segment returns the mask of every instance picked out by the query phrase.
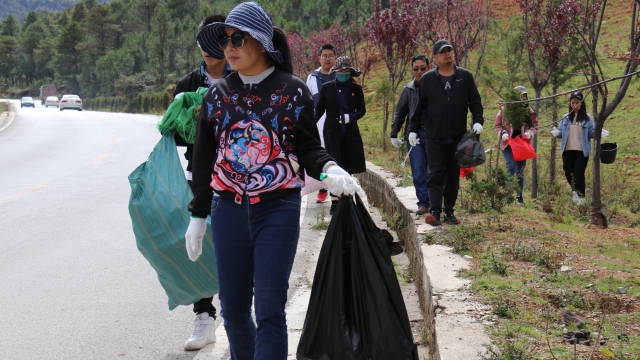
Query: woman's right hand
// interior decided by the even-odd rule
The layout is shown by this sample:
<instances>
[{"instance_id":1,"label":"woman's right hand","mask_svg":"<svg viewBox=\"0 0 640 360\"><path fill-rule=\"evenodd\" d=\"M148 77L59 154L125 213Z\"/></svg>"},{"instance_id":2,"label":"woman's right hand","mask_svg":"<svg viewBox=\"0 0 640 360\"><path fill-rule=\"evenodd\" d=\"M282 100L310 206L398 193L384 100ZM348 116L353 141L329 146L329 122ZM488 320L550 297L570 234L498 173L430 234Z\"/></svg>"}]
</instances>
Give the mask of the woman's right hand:
<instances>
[{"instance_id":1,"label":"woman's right hand","mask_svg":"<svg viewBox=\"0 0 640 360\"><path fill-rule=\"evenodd\" d=\"M551 131L552 136L557 137L560 133L560 132L555 126Z\"/></svg>"},{"instance_id":2,"label":"woman's right hand","mask_svg":"<svg viewBox=\"0 0 640 360\"><path fill-rule=\"evenodd\" d=\"M506 142L509 138L509 136L506 132L504 134L503 132L501 139L502 137L502 141Z\"/></svg>"},{"instance_id":3,"label":"woman's right hand","mask_svg":"<svg viewBox=\"0 0 640 360\"><path fill-rule=\"evenodd\" d=\"M189 259L195 262L199 257L202 253L202 243L206 230L206 218L201 218L191 217L185 237L185 244Z\"/></svg>"}]
</instances>

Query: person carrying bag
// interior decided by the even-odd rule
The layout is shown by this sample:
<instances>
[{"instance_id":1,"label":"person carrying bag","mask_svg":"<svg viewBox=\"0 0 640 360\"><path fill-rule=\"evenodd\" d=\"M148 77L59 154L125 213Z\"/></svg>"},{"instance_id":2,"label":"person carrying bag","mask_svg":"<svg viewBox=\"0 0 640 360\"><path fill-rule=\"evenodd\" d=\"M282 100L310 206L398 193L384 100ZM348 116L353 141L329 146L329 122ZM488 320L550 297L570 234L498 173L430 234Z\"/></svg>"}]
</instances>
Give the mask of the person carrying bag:
<instances>
[{"instance_id":1,"label":"person carrying bag","mask_svg":"<svg viewBox=\"0 0 640 360\"><path fill-rule=\"evenodd\" d=\"M505 115L506 110L504 106L501 107L496 117L494 128L500 137L499 144L506 164L509 176L518 178L518 189L516 195L516 204L524 205L522 193L524 185L524 172L527 159L535 157L535 153L529 142L538 131L538 118L534 109L525 104L523 104L506 105L509 106L525 106L529 113L521 119L508 119ZM523 86L517 86L513 89L520 93L520 100L527 100L527 89Z\"/></svg>"}]
</instances>

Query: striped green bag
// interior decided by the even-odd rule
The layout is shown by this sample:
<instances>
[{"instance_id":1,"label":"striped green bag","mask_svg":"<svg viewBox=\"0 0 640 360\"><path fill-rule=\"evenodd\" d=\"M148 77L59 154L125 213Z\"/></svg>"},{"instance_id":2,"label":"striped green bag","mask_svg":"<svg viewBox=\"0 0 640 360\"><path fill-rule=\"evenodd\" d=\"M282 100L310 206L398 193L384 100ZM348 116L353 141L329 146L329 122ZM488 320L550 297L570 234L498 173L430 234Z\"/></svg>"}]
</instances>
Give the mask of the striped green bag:
<instances>
[{"instance_id":1,"label":"striped green bag","mask_svg":"<svg viewBox=\"0 0 640 360\"><path fill-rule=\"evenodd\" d=\"M185 237L190 217L187 207L192 195L179 159L173 134L167 134L161 138L146 162L137 167L128 177L131 188L131 195L129 203L129 210L138 249L157 272L158 278L168 297L169 310L172 310L179 305L189 305L203 298L211 297L218 292L217 264L209 225L205 235L202 254L196 262L192 262L188 257L185 245Z\"/></svg>"}]
</instances>

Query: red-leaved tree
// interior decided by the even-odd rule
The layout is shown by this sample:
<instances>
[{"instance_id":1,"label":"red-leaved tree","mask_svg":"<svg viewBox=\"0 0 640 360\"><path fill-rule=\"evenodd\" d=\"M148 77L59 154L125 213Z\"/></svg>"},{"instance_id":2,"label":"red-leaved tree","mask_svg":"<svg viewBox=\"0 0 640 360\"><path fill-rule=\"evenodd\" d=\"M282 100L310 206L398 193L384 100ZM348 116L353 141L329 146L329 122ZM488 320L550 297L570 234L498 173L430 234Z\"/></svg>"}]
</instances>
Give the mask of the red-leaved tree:
<instances>
[{"instance_id":1,"label":"red-leaved tree","mask_svg":"<svg viewBox=\"0 0 640 360\"><path fill-rule=\"evenodd\" d=\"M306 80L306 76L310 71L313 65L313 61L310 55L308 41L304 38L292 30L288 37L288 41L291 53L294 74L302 79Z\"/></svg>"},{"instance_id":2,"label":"red-leaved tree","mask_svg":"<svg viewBox=\"0 0 640 360\"><path fill-rule=\"evenodd\" d=\"M367 38L381 55L389 73L390 92L395 95L398 87L407 75L410 61L414 54L417 47L415 40L417 32L416 23L421 20L416 18L415 4L410 1L391 0L389 9L381 10L380 0L376 0L375 11L366 23ZM389 104L391 100L395 100L395 96L385 96L383 105L384 115L382 128L383 144L383 151L387 146L387 127L390 113Z\"/></svg>"},{"instance_id":3,"label":"red-leaved tree","mask_svg":"<svg viewBox=\"0 0 640 360\"><path fill-rule=\"evenodd\" d=\"M319 51L323 44L332 44L335 48L338 56L345 55L345 51L347 44L342 26L337 23L327 29L309 36L308 40L310 52L312 53L313 59L313 64L315 67L319 66L318 57L320 55Z\"/></svg>"},{"instance_id":4,"label":"red-leaved tree","mask_svg":"<svg viewBox=\"0 0 640 360\"><path fill-rule=\"evenodd\" d=\"M486 42L489 23L490 12L485 0L444 0L440 1L430 0L417 0L414 4L418 20L417 25L422 46L426 50L435 42L440 39L446 39L453 45L457 64L465 68L468 68L469 52L478 48ZM481 52L476 69L480 69Z\"/></svg>"}]
</instances>

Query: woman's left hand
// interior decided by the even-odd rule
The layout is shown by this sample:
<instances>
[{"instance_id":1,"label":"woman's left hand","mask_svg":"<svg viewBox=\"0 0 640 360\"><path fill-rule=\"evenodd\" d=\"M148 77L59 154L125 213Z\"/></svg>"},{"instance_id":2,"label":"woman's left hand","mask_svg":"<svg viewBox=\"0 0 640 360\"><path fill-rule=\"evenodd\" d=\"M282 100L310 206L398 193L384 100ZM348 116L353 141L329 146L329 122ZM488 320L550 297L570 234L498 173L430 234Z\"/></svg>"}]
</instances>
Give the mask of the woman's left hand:
<instances>
[{"instance_id":1,"label":"woman's left hand","mask_svg":"<svg viewBox=\"0 0 640 360\"><path fill-rule=\"evenodd\" d=\"M527 140L532 138L532 134L528 129L527 131L525 131L524 136L525 140L526 138Z\"/></svg>"},{"instance_id":2,"label":"woman's left hand","mask_svg":"<svg viewBox=\"0 0 640 360\"><path fill-rule=\"evenodd\" d=\"M609 132L609 131L603 128L601 134L601 138L604 139L608 137L610 133Z\"/></svg>"}]
</instances>

